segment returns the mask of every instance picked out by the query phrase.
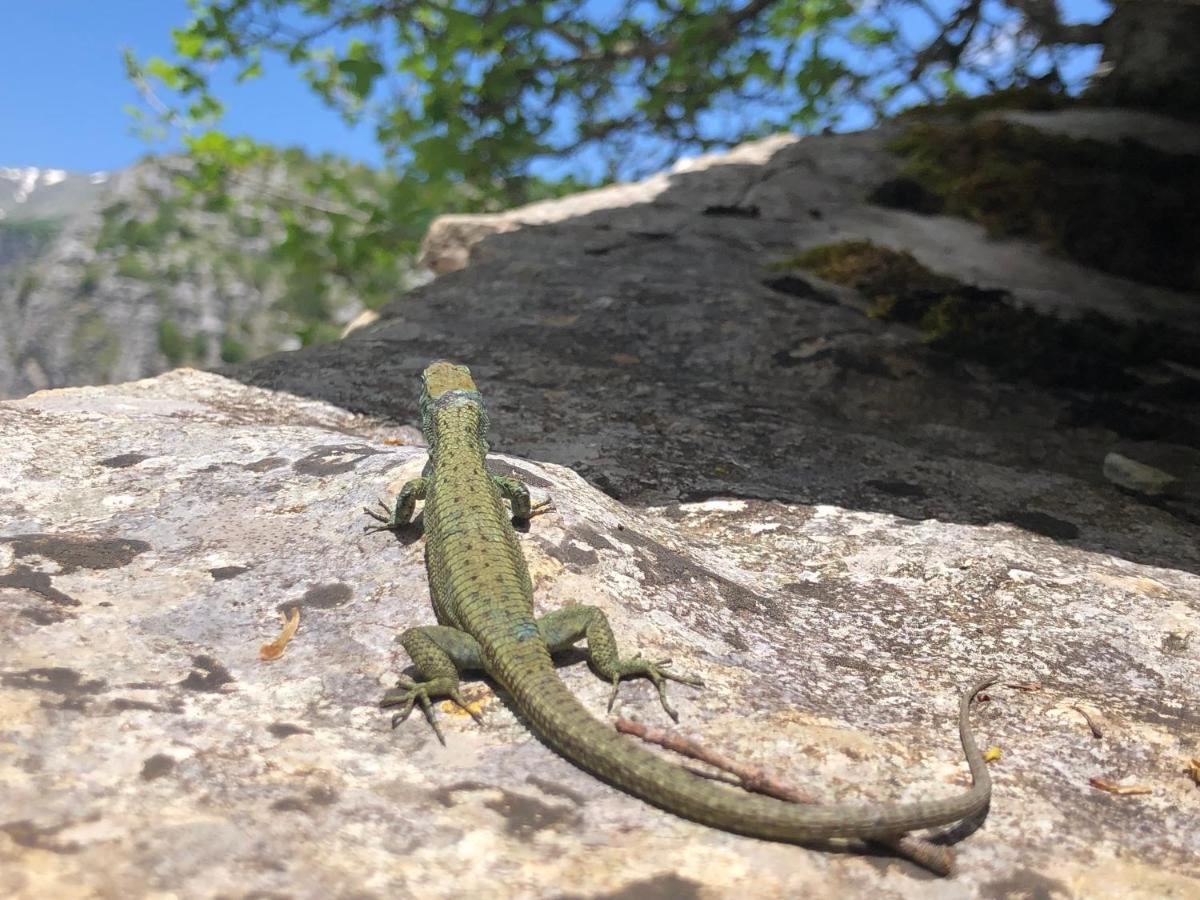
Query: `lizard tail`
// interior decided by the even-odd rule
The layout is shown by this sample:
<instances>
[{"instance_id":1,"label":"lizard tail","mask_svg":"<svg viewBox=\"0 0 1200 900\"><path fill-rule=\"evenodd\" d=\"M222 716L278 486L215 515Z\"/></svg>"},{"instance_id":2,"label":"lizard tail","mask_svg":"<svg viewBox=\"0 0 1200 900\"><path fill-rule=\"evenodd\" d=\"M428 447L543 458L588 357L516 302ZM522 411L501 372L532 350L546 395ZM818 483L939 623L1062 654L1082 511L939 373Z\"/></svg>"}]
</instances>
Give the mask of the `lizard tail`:
<instances>
[{"instance_id":1,"label":"lizard tail","mask_svg":"<svg viewBox=\"0 0 1200 900\"><path fill-rule=\"evenodd\" d=\"M992 789L987 766L972 736L968 721L971 702L977 693L997 680L992 678L981 680L962 695L959 716L960 741L972 776L972 787L954 796L890 804L854 804L804 805L739 790L700 777L655 755L592 716L563 683L547 659L545 666L528 667L502 679L541 737L564 756L596 776L667 811L710 826L755 837L794 842L816 841L832 838L882 838L947 824L973 816L987 809Z\"/></svg>"}]
</instances>

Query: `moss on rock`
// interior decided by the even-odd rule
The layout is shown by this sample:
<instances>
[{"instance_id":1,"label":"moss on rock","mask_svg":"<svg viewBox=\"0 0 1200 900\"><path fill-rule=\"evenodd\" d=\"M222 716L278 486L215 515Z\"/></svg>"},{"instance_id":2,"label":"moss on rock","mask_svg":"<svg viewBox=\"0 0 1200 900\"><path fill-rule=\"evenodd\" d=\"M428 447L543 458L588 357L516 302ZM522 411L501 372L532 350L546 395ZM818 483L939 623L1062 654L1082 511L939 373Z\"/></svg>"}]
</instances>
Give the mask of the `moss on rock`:
<instances>
[{"instance_id":1,"label":"moss on rock","mask_svg":"<svg viewBox=\"0 0 1200 900\"><path fill-rule=\"evenodd\" d=\"M919 122L891 142L890 149L906 157L905 175L941 199L945 211L980 222L992 236L1030 238L1049 251L1100 270L1147 283L1196 292L1200 286L1200 157L1163 153L1131 140L1116 144L1067 138L999 120L985 120L966 124Z\"/></svg>"},{"instance_id":2,"label":"moss on rock","mask_svg":"<svg viewBox=\"0 0 1200 900\"><path fill-rule=\"evenodd\" d=\"M1143 382L1131 369L1170 360L1193 364L1200 350L1158 324L1123 323L1091 311L1077 319L1066 320L1017 304L1007 291L977 287L931 271L908 253L859 240L813 247L780 265L806 269L827 280L856 289L870 301L869 316L917 326L927 344L946 356L983 363L1003 380L1023 380L1049 386L1117 390L1136 387Z\"/></svg>"},{"instance_id":3,"label":"moss on rock","mask_svg":"<svg viewBox=\"0 0 1200 900\"><path fill-rule=\"evenodd\" d=\"M1067 95L1060 86L1048 81L1036 81L1025 85L1008 87L990 93L971 96L962 95L945 97L934 103L922 104L903 111L896 117L901 120L930 119L968 121L983 113L1006 110L1051 111L1081 104L1081 100Z\"/></svg>"}]
</instances>

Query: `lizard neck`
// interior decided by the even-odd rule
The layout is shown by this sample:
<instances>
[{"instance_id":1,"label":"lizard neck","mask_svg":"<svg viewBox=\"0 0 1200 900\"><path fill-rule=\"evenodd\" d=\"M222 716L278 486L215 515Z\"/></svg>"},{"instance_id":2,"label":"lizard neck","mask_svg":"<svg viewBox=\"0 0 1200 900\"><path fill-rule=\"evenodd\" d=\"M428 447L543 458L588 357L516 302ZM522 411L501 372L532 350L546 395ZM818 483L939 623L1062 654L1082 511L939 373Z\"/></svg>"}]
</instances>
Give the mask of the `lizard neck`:
<instances>
[{"instance_id":1,"label":"lizard neck","mask_svg":"<svg viewBox=\"0 0 1200 900\"><path fill-rule=\"evenodd\" d=\"M487 441L488 417L480 395L474 391L457 390L442 394L436 399L423 398L422 409L423 431L429 446L430 456L435 460L448 454L455 456L468 455L483 460L489 450Z\"/></svg>"}]
</instances>

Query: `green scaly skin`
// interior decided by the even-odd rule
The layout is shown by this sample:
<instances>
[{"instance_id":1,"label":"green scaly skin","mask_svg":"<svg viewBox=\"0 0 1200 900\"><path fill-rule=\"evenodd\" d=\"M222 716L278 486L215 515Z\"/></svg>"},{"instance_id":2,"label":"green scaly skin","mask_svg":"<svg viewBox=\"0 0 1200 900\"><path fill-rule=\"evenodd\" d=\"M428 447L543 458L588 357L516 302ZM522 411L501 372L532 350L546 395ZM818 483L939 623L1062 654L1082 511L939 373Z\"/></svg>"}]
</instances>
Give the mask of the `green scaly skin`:
<instances>
[{"instance_id":1,"label":"green scaly skin","mask_svg":"<svg viewBox=\"0 0 1200 900\"><path fill-rule=\"evenodd\" d=\"M994 679L978 683L961 696L959 735L972 777L972 787L956 796L897 804L802 805L732 789L694 775L659 758L593 717L557 676L550 655L586 638L590 665L615 688L622 677L643 676L654 682L666 711L676 718L664 694L666 679L700 684L665 671L666 663L621 657L607 619L597 607L572 606L535 620L531 580L503 501L510 500L515 519L527 519L532 511L527 490L518 480L493 476L485 468L487 415L467 368L439 360L424 370L421 406L430 459L422 476L407 483L386 515L367 510L380 523L369 530L396 530L410 522L417 500L423 500L427 571L438 625L408 629L400 639L423 680L404 679L384 697L381 706L402 708L393 718L393 728L419 704L443 743L430 703L446 697L467 708L459 692L459 672L482 669L508 691L541 738L568 759L606 781L668 811L711 826L756 837L795 842L840 838L884 839L974 816L987 808L992 787L986 765L971 735L967 718L972 698Z\"/></svg>"}]
</instances>

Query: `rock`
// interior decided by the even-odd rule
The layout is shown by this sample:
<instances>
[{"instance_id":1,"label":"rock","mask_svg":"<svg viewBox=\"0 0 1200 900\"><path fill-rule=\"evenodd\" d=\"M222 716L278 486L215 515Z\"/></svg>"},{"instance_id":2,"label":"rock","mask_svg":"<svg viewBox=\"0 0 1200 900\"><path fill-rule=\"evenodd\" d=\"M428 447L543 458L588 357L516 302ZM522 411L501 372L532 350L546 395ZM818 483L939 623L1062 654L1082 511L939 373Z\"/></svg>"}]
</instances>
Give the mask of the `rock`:
<instances>
[{"instance_id":1,"label":"rock","mask_svg":"<svg viewBox=\"0 0 1200 900\"><path fill-rule=\"evenodd\" d=\"M958 845L958 876L936 887L948 896L1061 895L1182 896L1200 892L1200 795L1185 770L1200 737L1193 699L1200 674L1200 515L1188 492L1155 498L1118 489L1102 472L1110 451L1175 473L1173 461L1134 454L1133 446L1197 448L1200 427L1190 375L1150 362L1105 391L1013 380L995 367L935 350L915 325L869 317L864 295L789 265L802 250L856 238L906 252L931 270L1047 313L1166 323L1183 337L1200 332L1195 298L1098 274L1016 241L992 243L972 224L865 204L872 187L900 173L884 132L753 143L655 177L481 222L489 236L438 252L469 258L343 341L228 369L226 377L186 370L126 385L45 392L0 405L0 894L18 895L563 896L929 896L928 876L893 855L826 852L726 835L669 816L591 778L538 743L493 684L467 682L486 724L439 706L449 745L444 751L418 718L392 732L377 700L407 664L395 633L432 620L418 534L364 535L361 509L421 470L424 453L412 445L417 372L435 356L469 362L490 406L495 467L518 474L555 506L521 534L540 610L591 602L608 611L624 647L666 657L707 681L704 691L672 686L684 731L736 757L771 766L828 800L907 799L962 789L967 778L952 727L956 691L982 672L1042 688L997 687L973 718L980 742L1002 748L990 817ZM562 677L602 719L608 689L570 654ZM625 684L617 712L667 725L648 684ZM277 661L258 659L289 608L300 608L300 628ZM1090 786L1089 779L1149 786L1151 794L1118 796Z\"/></svg>"},{"instance_id":2,"label":"rock","mask_svg":"<svg viewBox=\"0 0 1200 900\"><path fill-rule=\"evenodd\" d=\"M375 310L369 309L365 309L343 327L340 337L344 338L353 332L368 325L372 324L379 319L379 315Z\"/></svg>"},{"instance_id":3,"label":"rock","mask_svg":"<svg viewBox=\"0 0 1200 900\"><path fill-rule=\"evenodd\" d=\"M1178 481L1175 477L1157 468L1136 461L1116 452L1111 452L1104 458L1104 475L1112 482L1127 489L1153 496L1165 493Z\"/></svg>"},{"instance_id":4,"label":"rock","mask_svg":"<svg viewBox=\"0 0 1200 900\"><path fill-rule=\"evenodd\" d=\"M392 731L377 699L408 663L393 638L403 627L432 621L418 535L364 534L361 508L421 470L422 451L382 444L383 431L338 409L188 370L129 385L50 391L0 405L4 532L0 538L1 718L0 889L7 895L277 892L312 898L356 890L391 896L588 896L649 891L669 881L675 894L795 896L819 881L846 895L925 896L927 881L908 863L887 857L831 854L722 834L661 813L576 770L532 737L506 697L481 680L466 687L486 725L439 705L449 744L443 751L418 716ZM770 766L828 799L902 799L961 790L966 775L952 731L956 691L983 671L1044 685L1036 694L998 686L974 718L981 741L1003 747L988 826L962 842L952 894L988 896L1020 879L1065 891L1118 883L1186 894L1195 888L1197 791L1180 768L1198 736L1187 706L1200 666L1189 646L1169 638L1200 629L1200 579L1185 571L1142 565L1004 525L976 526L833 506L722 499L636 511L613 501L561 467L495 456L494 469L519 475L555 506L520 535L542 611L581 601L604 608L626 648L675 659L677 668L705 678L704 691L673 686L685 731L732 754ZM617 713L667 725L647 684L624 685ZM575 659L561 674L600 717L607 687ZM299 631L276 662L261 662L257 648L278 634L280 610L300 609ZM1154 792L1125 798L1088 787L1091 776L1134 779ZM1105 738L1093 739L1076 706L1103 716Z\"/></svg>"}]
</instances>

